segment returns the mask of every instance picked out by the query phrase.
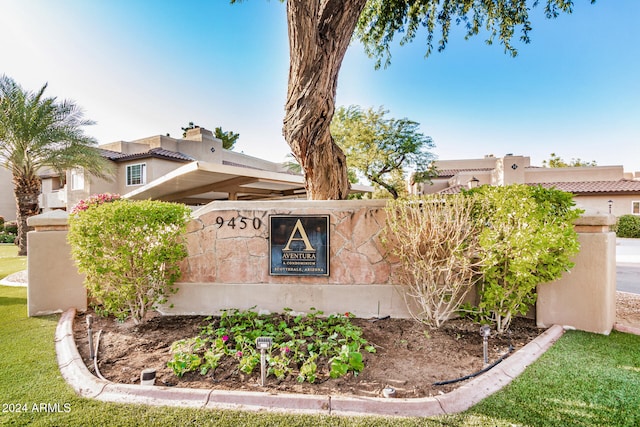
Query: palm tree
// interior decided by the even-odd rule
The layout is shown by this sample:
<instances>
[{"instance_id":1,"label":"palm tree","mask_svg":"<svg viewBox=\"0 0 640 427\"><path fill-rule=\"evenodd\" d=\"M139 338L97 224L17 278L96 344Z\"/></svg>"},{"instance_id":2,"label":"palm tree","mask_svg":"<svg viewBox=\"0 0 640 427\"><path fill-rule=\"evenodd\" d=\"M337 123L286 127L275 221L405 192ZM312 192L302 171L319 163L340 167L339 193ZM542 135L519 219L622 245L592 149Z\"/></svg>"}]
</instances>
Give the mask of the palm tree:
<instances>
[{"instance_id":1,"label":"palm tree","mask_svg":"<svg viewBox=\"0 0 640 427\"><path fill-rule=\"evenodd\" d=\"M94 122L84 119L82 110L72 101L57 102L55 97L44 97L47 83L37 92L26 91L8 76L2 75L0 79L0 164L12 172L17 210L19 254L26 255L27 251L27 218L39 213L38 197L41 190L41 181L37 173L44 168L49 168L61 173L70 168L83 167L88 172L99 177L106 178L109 174L110 166L97 149L97 141L93 138L85 135L81 127L94 124Z\"/></svg>"}]
</instances>

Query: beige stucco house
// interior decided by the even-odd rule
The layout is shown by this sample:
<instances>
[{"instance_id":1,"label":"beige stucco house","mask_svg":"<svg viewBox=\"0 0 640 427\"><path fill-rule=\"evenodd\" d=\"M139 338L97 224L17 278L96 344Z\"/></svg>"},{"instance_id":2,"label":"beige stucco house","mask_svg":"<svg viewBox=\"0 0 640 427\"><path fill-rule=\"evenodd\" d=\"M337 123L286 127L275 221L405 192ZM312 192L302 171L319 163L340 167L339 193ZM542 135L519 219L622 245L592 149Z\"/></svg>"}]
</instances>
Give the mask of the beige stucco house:
<instances>
[{"instance_id":1,"label":"beige stucco house","mask_svg":"<svg viewBox=\"0 0 640 427\"><path fill-rule=\"evenodd\" d=\"M222 141L214 137L212 132L204 128L197 127L187 131L185 138L179 139L160 135L132 141L120 141L100 146L101 154L113 163L115 173L112 181L94 178L80 169L68 170L64 181L58 174L42 173L42 190L40 205L43 212L55 209L70 209L79 201L93 194L106 193L115 193L131 199L150 199L180 202L192 206L200 206L215 200L238 200L306 198L303 176L288 171L285 165L268 161L222 148ZM365 186L354 186L353 192L369 192L372 188Z\"/></svg>"},{"instance_id":2,"label":"beige stucco house","mask_svg":"<svg viewBox=\"0 0 640 427\"><path fill-rule=\"evenodd\" d=\"M414 183L410 185L410 192L415 195L434 193L457 193L462 188L468 188L479 185L506 185L516 183L538 185L549 188L554 187L574 194L575 203L588 214L611 213L617 216L628 214L640 215L640 174L625 173L622 166L607 166L551 168L532 166L529 157L508 154L500 158L489 155L481 159L447 160L436 161L437 176L430 183Z\"/></svg>"}]
</instances>

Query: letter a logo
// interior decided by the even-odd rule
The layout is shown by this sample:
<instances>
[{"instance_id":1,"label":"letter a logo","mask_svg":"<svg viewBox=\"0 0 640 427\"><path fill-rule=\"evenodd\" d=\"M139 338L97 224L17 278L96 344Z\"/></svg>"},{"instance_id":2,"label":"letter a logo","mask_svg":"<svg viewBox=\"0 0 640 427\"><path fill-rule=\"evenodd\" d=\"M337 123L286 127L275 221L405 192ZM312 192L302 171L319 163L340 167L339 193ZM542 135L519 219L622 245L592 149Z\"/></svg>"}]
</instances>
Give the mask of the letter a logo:
<instances>
[{"instance_id":1,"label":"letter a logo","mask_svg":"<svg viewBox=\"0 0 640 427\"><path fill-rule=\"evenodd\" d=\"M303 241L305 245L304 251L315 251L309 240L305 230L301 223L300 219L298 219L283 251L291 251L290 246L291 242L295 240L299 241ZM295 237L297 231L301 237Z\"/></svg>"}]
</instances>

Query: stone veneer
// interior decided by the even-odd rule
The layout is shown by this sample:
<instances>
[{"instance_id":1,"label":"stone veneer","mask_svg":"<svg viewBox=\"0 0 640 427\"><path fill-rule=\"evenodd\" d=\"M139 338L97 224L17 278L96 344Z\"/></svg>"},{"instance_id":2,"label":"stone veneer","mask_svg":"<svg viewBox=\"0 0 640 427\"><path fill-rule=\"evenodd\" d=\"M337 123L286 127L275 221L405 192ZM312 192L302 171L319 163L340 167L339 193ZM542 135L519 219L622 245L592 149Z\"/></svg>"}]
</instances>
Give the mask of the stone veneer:
<instances>
[{"instance_id":1,"label":"stone veneer","mask_svg":"<svg viewBox=\"0 0 640 427\"><path fill-rule=\"evenodd\" d=\"M229 308L280 311L284 308L307 312L312 306L326 313L349 311L358 317L367 318L377 316L410 317L404 298L391 280L397 264L388 257L380 241L385 215L385 201L315 201L215 202L193 213L193 220L188 226L187 240L189 255L183 262L183 276L177 284L179 289L160 310L163 314L193 314L214 315ZM590 332L609 334L615 322L616 278L615 244L617 236L608 229L615 223L614 215L584 215L575 222L582 249L575 259L575 267L556 282L538 285L537 324L542 327L559 324ZM28 267L28 315L32 316L64 311L70 308L86 311L87 299L82 276L77 271L66 242L67 212L55 211L30 218L28 223L36 229L28 233L29 244ZM327 213L330 217L330 277L269 276L268 218L270 214L317 215ZM248 218L247 226L241 230L240 216ZM259 218L261 227L253 229L252 218ZM228 227L228 220L235 218L236 228ZM226 221L221 228L216 221L219 216Z\"/></svg>"},{"instance_id":2,"label":"stone veneer","mask_svg":"<svg viewBox=\"0 0 640 427\"><path fill-rule=\"evenodd\" d=\"M188 258L183 262L181 283L290 284L329 284L354 285L391 284L392 265L386 257L386 252L380 240L380 234L384 227L385 211L385 200L363 201L359 200L334 202L318 201L214 202L194 213L194 218L188 226L187 233ZM330 276L269 276L269 215L330 215ZM259 219L260 227L254 229L254 217ZM246 226L240 223L240 217L246 218ZM229 226L229 221L234 218L235 228ZM225 221L220 227L220 218Z\"/></svg>"}]
</instances>

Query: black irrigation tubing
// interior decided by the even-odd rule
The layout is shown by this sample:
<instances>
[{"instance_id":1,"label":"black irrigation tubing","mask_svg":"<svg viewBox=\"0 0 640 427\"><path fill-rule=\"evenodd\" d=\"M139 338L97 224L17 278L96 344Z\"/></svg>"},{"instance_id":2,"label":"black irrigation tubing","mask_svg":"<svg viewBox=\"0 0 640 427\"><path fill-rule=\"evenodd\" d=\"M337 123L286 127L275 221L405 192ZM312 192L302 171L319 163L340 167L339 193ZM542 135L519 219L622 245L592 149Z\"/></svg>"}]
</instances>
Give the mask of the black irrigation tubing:
<instances>
[{"instance_id":1,"label":"black irrigation tubing","mask_svg":"<svg viewBox=\"0 0 640 427\"><path fill-rule=\"evenodd\" d=\"M505 359L512 353L514 349L512 345L509 345L509 351L494 362L481 370L463 377L458 378L450 380L442 381L433 383L434 386L445 385L451 384L473 378L484 373L488 371L494 367Z\"/></svg>"}]
</instances>

